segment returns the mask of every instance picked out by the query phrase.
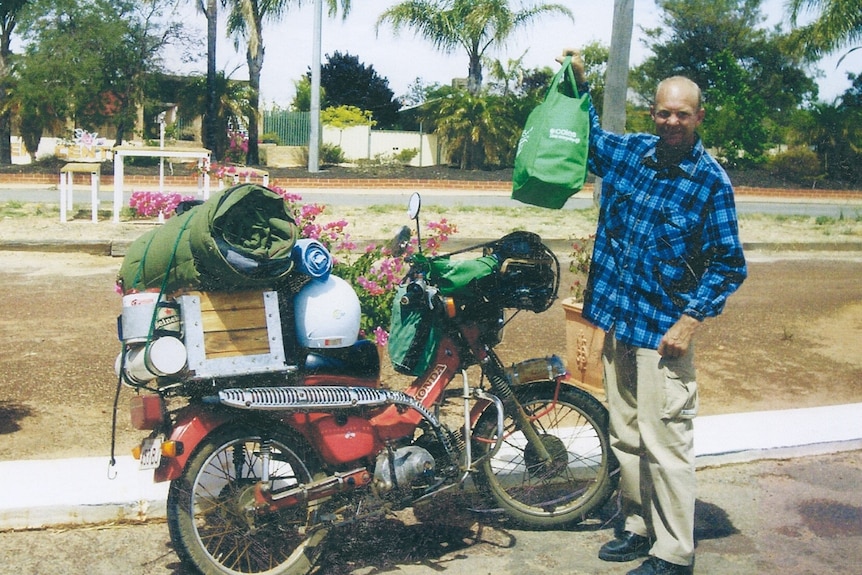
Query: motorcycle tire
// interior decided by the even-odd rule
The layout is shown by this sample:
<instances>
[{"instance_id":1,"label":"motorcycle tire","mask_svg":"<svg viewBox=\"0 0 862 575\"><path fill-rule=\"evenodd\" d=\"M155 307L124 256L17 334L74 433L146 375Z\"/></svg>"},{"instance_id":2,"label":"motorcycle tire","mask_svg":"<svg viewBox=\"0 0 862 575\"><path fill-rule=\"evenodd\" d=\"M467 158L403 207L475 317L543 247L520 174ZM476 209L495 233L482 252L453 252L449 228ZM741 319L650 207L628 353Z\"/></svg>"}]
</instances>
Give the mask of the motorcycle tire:
<instances>
[{"instance_id":1,"label":"motorcycle tire","mask_svg":"<svg viewBox=\"0 0 862 575\"><path fill-rule=\"evenodd\" d=\"M204 575L245 575L250 574L281 575L304 575L312 569L327 530L318 524L316 510L306 505L298 505L278 512L264 513L250 510L253 486L259 481L261 473L261 443L266 440L271 444L270 469L270 485L273 490L310 482L317 468L313 454L300 436L282 428L267 430L251 425L230 425L216 431L202 442L189 460L181 477L171 483L167 503L167 517L172 544L180 559Z\"/></svg>"},{"instance_id":2,"label":"motorcycle tire","mask_svg":"<svg viewBox=\"0 0 862 575\"><path fill-rule=\"evenodd\" d=\"M483 458L479 464L480 472L476 476L478 486L495 501L509 517L522 526L535 529L549 529L582 522L589 514L603 506L613 493L618 482L618 464L611 450L608 432L608 414L606 408L590 394L574 386L562 384L556 397L557 384L551 380L520 386L512 390L530 418L551 458L550 463L541 460L527 441L523 433L516 428L514 419L508 415L504 418L504 437L501 447L495 454ZM474 454L486 456L497 434L497 411L491 406L478 420L473 433Z\"/></svg>"}]
</instances>

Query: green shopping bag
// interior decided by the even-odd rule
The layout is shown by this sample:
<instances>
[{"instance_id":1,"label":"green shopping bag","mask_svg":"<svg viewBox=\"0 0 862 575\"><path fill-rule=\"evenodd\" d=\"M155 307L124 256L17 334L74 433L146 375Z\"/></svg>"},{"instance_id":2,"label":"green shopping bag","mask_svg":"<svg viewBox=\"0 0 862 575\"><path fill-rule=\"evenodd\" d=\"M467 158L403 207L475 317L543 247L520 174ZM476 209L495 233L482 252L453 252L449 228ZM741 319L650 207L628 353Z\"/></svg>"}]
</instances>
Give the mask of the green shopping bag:
<instances>
[{"instance_id":1,"label":"green shopping bag","mask_svg":"<svg viewBox=\"0 0 862 575\"><path fill-rule=\"evenodd\" d=\"M527 204L556 209L561 209L569 197L581 189L586 181L589 140L589 100L586 94L579 96L571 66L571 57L567 57L554 77L545 100L530 113L519 141L514 164L512 198Z\"/></svg>"}]
</instances>

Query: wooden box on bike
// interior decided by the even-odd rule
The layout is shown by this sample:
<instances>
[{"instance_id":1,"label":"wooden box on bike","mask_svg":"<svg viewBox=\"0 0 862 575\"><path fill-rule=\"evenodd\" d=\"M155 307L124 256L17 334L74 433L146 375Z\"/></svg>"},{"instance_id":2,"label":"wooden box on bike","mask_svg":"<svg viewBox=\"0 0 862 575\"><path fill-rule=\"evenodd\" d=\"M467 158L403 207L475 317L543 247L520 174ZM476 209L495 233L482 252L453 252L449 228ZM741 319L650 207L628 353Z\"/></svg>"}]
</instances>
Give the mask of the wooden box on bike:
<instances>
[{"instance_id":1,"label":"wooden box on bike","mask_svg":"<svg viewBox=\"0 0 862 575\"><path fill-rule=\"evenodd\" d=\"M295 366L288 362L285 352L278 291L202 292L185 292L177 298L180 303L184 330L183 338L188 352L188 368L193 374L192 379L206 379L216 377L228 377L295 370Z\"/></svg>"}]
</instances>

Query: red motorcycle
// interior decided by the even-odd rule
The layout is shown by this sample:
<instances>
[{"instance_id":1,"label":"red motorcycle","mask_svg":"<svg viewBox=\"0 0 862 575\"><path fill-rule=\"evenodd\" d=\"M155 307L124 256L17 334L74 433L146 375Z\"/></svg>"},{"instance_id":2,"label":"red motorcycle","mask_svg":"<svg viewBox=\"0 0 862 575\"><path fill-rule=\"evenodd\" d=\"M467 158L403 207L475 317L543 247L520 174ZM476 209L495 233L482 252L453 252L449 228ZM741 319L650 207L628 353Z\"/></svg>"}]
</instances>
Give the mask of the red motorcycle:
<instances>
[{"instance_id":1,"label":"red motorcycle","mask_svg":"<svg viewBox=\"0 0 862 575\"><path fill-rule=\"evenodd\" d=\"M533 233L517 232L494 241L435 258L416 253L395 297L390 353L397 370L417 377L404 391L381 388L378 350L372 342L308 324L338 322L355 314L355 293L337 278L311 282L292 297L281 291L263 293L268 353L215 357L195 350L233 344L207 340L208 309L207 294L184 295L157 303L158 324L147 354L128 344L117 368L125 382L142 391L131 401L134 427L153 431L138 450L142 469L155 469L155 481L171 481L166 508L171 540L180 558L204 574L305 574L313 568L325 536L339 525L410 506L449 489L475 485L490 505L524 526L546 530L576 523L605 503L614 489L616 463L610 451L605 407L589 393L567 383L567 370L559 357L531 359L506 367L493 348L501 341L506 309L545 312L557 296L560 263ZM157 354L152 349L164 338L180 341L186 349L178 361L171 341ZM273 355L293 359L286 368L268 368ZM418 226L419 195L412 196L409 213ZM479 382L468 381L468 367L479 366ZM234 295L228 315L244 314ZM411 234L406 227L396 244L405 247Z\"/></svg>"}]
</instances>

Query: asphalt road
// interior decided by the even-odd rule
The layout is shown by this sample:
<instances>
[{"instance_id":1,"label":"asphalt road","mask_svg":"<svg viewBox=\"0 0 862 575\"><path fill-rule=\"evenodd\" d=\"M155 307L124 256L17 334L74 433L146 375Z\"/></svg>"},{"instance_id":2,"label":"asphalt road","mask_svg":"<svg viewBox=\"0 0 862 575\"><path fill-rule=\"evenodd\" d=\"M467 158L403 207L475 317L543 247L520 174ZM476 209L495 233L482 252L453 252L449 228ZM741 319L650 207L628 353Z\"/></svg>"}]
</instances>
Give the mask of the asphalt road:
<instances>
[{"instance_id":1,"label":"asphalt road","mask_svg":"<svg viewBox=\"0 0 862 575\"><path fill-rule=\"evenodd\" d=\"M510 198L505 192L474 192L459 190L431 190L395 189L377 190L369 189L359 190L341 189L337 190L297 189L304 201L320 203L332 206L364 206L382 204L406 205L408 197L415 191L423 193L423 204L430 205L518 208L526 206ZM765 201L760 198L741 196L736 198L738 213L761 213L773 215L792 215L842 217L856 217L862 214L862 202L802 200L788 201ZM55 189L31 188L1 188L0 193L0 203L12 200L42 203L53 203L59 201L59 192ZM589 191L584 190L568 201L563 210L578 210L593 207ZM89 191L78 185L75 190L76 201L89 201ZM113 192L102 190L99 195L102 206L109 205L113 200ZM124 205L128 205L131 190L124 193ZM186 190L181 192L193 194L195 190Z\"/></svg>"}]
</instances>

